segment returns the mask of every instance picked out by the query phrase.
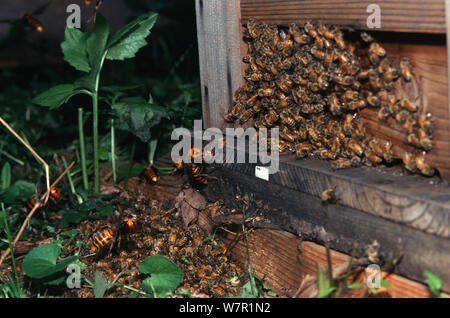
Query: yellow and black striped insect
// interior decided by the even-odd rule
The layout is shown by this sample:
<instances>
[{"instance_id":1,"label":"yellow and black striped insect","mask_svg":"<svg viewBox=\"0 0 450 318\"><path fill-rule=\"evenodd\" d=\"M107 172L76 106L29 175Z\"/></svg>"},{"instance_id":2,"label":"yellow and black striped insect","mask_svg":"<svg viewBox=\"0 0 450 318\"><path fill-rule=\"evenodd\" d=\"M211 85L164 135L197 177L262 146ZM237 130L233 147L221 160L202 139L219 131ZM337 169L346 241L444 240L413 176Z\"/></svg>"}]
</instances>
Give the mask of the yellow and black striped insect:
<instances>
[{"instance_id":1,"label":"yellow and black striped insect","mask_svg":"<svg viewBox=\"0 0 450 318\"><path fill-rule=\"evenodd\" d=\"M108 228L98 233L94 234L93 241L91 247L91 251L95 253L102 249L103 247L107 245L113 240L114 236L114 231L110 228Z\"/></svg>"},{"instance_id":2,"label":"yellow and black striped insect","mask_svg":"<svg viewBox=\"0 0 450 318\"><path fill-rule=\"evenodd\" d=\"M134 214L130 214L120 220L115 226L107 228L99 232L95 233L92 240L91 249L92 253L98 254L102 251L104 251L106 246L109 246L108 252L111 252L114 246L120 247L121 237L123 235L134 233L139 229L139 224L138 217Z\"/></svg>"},{"instance_id":3,"label":"yellow and black striped insect","mask_svg":"<svg viewBox=\"0 0 450 318\"><path fill-rule=\"evenodd\" d=\"M60 199L61 197L61 191L55 186L50 189L50 198L55 201L57 200L55 199ZM36 203L37 197L32 197L26 202L25 209L25 210L30 211L32 210Z\"/></svg>"},{"instance_id":4,"label":"yellow and black striped insect","mask_svg":"<svg viewBox=\"0 0 450 318\"><path fill-rule=\"evenodd\" d=\"M151 165L147 165L145 169L145 174L149 181L156 183L158 181L158 177L154 170L153 169Z\"/></svg>"},{"instance_id":5,"label":"yellow and black striped insect","mask_svg":"<svg viewBox=\"0 0 450 318\"><path fill-rule=\"evenodd\" d=\"M43 32L44 28L41 22L36 18L32 15L27 13L22 13L19 15L19 19L25 22L34 29L38 32Z\"/></svg>"},{"instance_id":6,"label":"yellow and black striped insect","mask_svg":"<svg viewBox=\"0 0 450 318\"><path fill-rule=\"evenodd\" d=\"M200 187L204 186L208 184L208 180L207 179L208 175L206 173L202 173L204 172L204 166L202 165L192 164L190 167L190 175L192 183L195 187Z\"/></svg>"}]
</instances>

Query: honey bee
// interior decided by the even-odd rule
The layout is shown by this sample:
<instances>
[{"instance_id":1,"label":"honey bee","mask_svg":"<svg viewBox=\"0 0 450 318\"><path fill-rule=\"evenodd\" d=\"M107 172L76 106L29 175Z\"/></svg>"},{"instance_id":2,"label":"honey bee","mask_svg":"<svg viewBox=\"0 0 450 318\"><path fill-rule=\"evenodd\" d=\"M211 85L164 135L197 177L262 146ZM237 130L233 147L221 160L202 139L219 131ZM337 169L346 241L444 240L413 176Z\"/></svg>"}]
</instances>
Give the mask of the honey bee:
<instances>
[{"instance_id":1,"label":"honey bee","mask_svg":"<svg viewBox=\"0 0 450 318\"><path fill-rule=\"evenodd\" d=\"M419 143L420 147L427 151L431 150L432 148L432 142L429 135L428 135L424 129L420 128L417 131L417 136L419 140Z\"/></svg>"},{"instance_id":2,"label":"honey bee","mask_svg":"<svg viewBox=\"0 0 450 318\"><path fill-rule=\"evenodd\" d=\"M224 117L223 115L225 121L229 123L233 123L234 122L236 118L230 113L226 113L225 115L224 113Z\"/></svg>"},{"instance_id":3,"label":"honey bee","mask_svg":"<svg viewBox=\"0 0 450 318\"><path fill-rule=\"evenodd\" d=\"M346 114L344 118L343 125L342 127L344 132L346 136L350 136L352 132L353 128L353 123L354 115L348 114Z\"/></svg>"},{"instance_id":4,"label":"honey bee","mask_svg":"<svg viewBox=\"0 0 450 318\"><path fill-rule=\"evenodd\" d=\"M360 33L360 36L363 41L367 43L373 42L374 40L374 39L371 35L364 31Z\"/></svg>"},{"instance_id":5,"label":"honey bee","mask_svg":"<svg viewBox=\"0 0 450 318\"><path fill-rule=\"evenodd\" d=\"M315 27L312 23L308 21L308 22L305 23L304 28L304 29L308 35L309 34L312 38L316 38L318 35L318 33Z\"/></svg>"},{"instance_id":6,"label":"honey bee","mask_svg":"<svg viewBox=\"0 0 450 318\"><path fill-rule=\"evenodd\" d=\"M380 108L377 114L378 120L382 121L386 121L391 115L391 113L389 108L390 107L384 106Z\"/></svg>"},{"instance_id":7,"label":"honey bee","mask_svg":"<svg viewBox=\"0 0 450 318\"><path fill-rule=\"evenodd\" d=\"M242 124L246 122L253 116L254 112L252 108L251 108L244 111L239 118L239 122Z\"/></svg>"},{"instance_id":8,"label":"honey bee","mask_svg":"<svg viewBox=\"0 0 450 318\"><path fill-rule=\"evenodd\" d=\"M297 137L296 135L291 132L283 132L283 131L279 133L280 138L291 143L294 143Z\"/></svg>"},{"instance_id":9,"label":"honey bee","mask_svg":"<svg viewBox=\"0 0 450 318\"><path fill-rule=\"evenodd\" d=\"M417 123L420 128L424 129L427 134L431 134L433 131L432 125L430 120L431 114L429 113L425 114L422 114L418 116Z\"/></svg>"},{"instance_id":10,"label":"honey bee","mask_svg":"<svg viewBox=\"0 0 450 318\"><path fill-rule=\"evenodd\" d=\"M156 183L158 181L158 177L157 175L150 164L146 166L145 170L145 174L148 179L149 180L154 183Z\"/></svg>"},{"instance_id":11,"label":"honey bee","mask_svg":"<svg viewBox=\"0 0 450 318\"><path fill-rule=\"evenodd\" d=\"M279 118L277 113L272 109L271 108L265 116L265 121L268 126L271 127L277 122Z\"/></svg>"},{"instance_id":12,"label":"honey bee","mask_svg":"<svg viewBox=\"0 0 450 318\"><path fill-rule=\"evenodd\" d=\"M403 124L411 117L411 115L407 110L403 110L401 111L395 115L395 118L398 124L402 125Z\"/></svg>"},{"instance_id":13,"label":"honey bee","mask_svg":"<svg viewBox=\"0 0 450 318\"><path fill-rule=\"evenodd\" d=\"M310 51L313 56L320 60L323 60L325 58L326 54L325 52L318 49L317 46L313 46Z\"/></svg>"},{"instance_id":14,"label":"honey bee","mask_svg":"<svg viewBox=\"0 0 450 318\"><path fill-rule=\"evenodd\" d=\"M413 173L416 172L416 166L415 161L412 154L408 152L405 152L402 159L403 159L403 163L405 167L405 169Z\"/></svg>"},{"instance_id":15,"label":"honey bee","mask_svg":"<svg viewBox=\"0 0 450 318\"><path fill-rule=\"evenodd\" d=\"M312 147L310 143L308 142L303 142L295 145L295 150L296 156L300 158L304 158L306 156L312 151Z\"/></svg>"},{"instance_id":16,"label":"honey bee","mask_svg":"<svg viewBox=\"0 0 450 318\"><path fill-rule=\"evenodd\" d=\"M354 140L349 140L347 143L347 145L348 149L349 149L357 155L361 157L363 154L364 150L362 146Z\"/></svg>"},{"instance_id":17,"label":"honey bee","mask_svg":"<svg viewBox=\"0 0 450 318\"><path fill-rule=\"evenodd\" d=\"M391 163L393 159L393 156L391 148L392 148L392 144L391 141L387 140L383 143L382 148L382 155L384 159L387 163Z\"/></svg>"},{"instance_id":18,"label":"honey bee","mask_svg":"<svg viewBox=\"0 0 450 318\"><path fill-rule=\"evenodd\" d=\"M359 167L361 164L361 158L357 156L353 156L352 158L351 156L350 163L352 167Z\"/></svg>"},{"instance_id":19,"label":"honey bee","mask_svg":"<svg viewBox=\"0 0 450 318\"><path fill-rule=\"evenodd\" d=\"M376 154L371 150L370 149L366 149L364 153L365 156L369 161L372 165L376 165L381 163L383 159Z\"/></svg>"},{"instance_id":20,"label":"honey bee","mask_svg":"<svg viewBox=\"0 0 450 318\"><path fill-rule=\"evenodd\" d=\"M251 37L256 38L261 34L261 30L259 27L259 26L255 20L251 19L249 19L247 23L247 29Z\"/></svg>"},{"instance_id":21,"label":"honey bee","mask_svg":"<svg viewBox=\"0 0 450 318\"><path fill-rule=\"evenodd\" d=\"M230 114L235 118L239 117L243 110L244 110L244 106L240 103L236 103L232 108Z\"/></svg>"},{"instance_id":22,"label":"honey bee","mask_svg":"<svg viewBox=\"0 0 450 318\"><path fill-rule=\"evenodd\" d=\"M341 114L342 112L342 105L339 100L336 94L334 93L329 96L329 103L330 111L333 115L337 116Z\"/></svg>"},{"instance_id":23,"label":"honey bee","mask_svg":"<svg viewBox=\"0 0 450 318\"><path fill-rule=\"evenodd\" d=\"M387 71L383 73L383 78L385 82L391 82L396 79L400 76L400 72L399 70L395 68L392 68Z\"/></svg>"},{"instance_id":24,"label":"honey bee","mask_svg":"<svg viewBox=\"0 0 450 318\"><path fill-rule=\"evenodd\" d=\"M280 113L280 116L282 120L282 122L291 128L296 128L294 127L298 124L297 123L294 119L287 111L284 111Z\"/></svg>"},{"instance_id":25,"label":"honey bee","mask_svg":"<svg viewBox=\"0 0 450 318\"><path fill-rule=\"evenodd\" d=\"M321 195L322 202L325 203L330 203L336 201L336 197L335 193L333 189L329 188L329 189L324 190Z\"/></svg>"},{"instance_id":26,"label":"honey bee","mask_svg":"<svg viewBox=\"0 0 450 318\"><path fill-rule=\"evenodd\" d=\"M346 76L338 75L334 75L332 78L334 82L335 82L340 85L347 86L352 85L354 82L354 77L352 76Z\"/></svg>"},{"instance_id":27,"label":"honey bee","mask_svg":"<svg viewBox=\"0 0 450 318\"><path fill-rule=\"evenodd\" d=\"M337 159L331 163L331 166L333 170L337 170L351 167L352 163L349 159L339 158Z\"/></svg>"},{"instance_id":28,"label":"honey bee","mask_svg":"<svg viewBox=\"0 0 450 318\"><path fill-rule=\"evenodd\" d=\"M368 92L367 101L368 104L373 107L380 107L381 103L380 99L376 94L375 96L372 92Z\"/></svg>"},{"instance_id":29,"label":"honey bee","mask_svg":"<svg viewBox=\"0 0 450 318\"><path fill-rule=\"evenodd\" d=\"M399 105L403 108L410 112L416 112L418 109L418 105L410 101L406 98L404 98L399 101Z\"/></svg>"},{"instance_id":30,"label":"honey bee","mask_svg":"<svg viewBox=\"0 0 450 318\"><path fill-rule=\"evenodd\" d=\"M405 81L410 82L412 77L410 69L410 63L408 58L407 57L403 57L400 61L400 66L401 74Z\"/></svg>"},{"instance_id":31,"label":"honey bee","mask_svg":"<svg viewBox=\"0 0 450 318\"><path fill-rule=\"evenodd\" d=\"M274 90L272 88L268 88L262 89L262 88L258 90L258 96L262 97L264 96L269 97L273 95L274 94Z\"/></svg>"},{"instance_id":32,"label":"honey bee","mask_svg":"<svg viewBox=\"0 0 450 318\"><path fill-rule=\"evenodd\" d=\"M377 69L380 74L383 73L388 72L391 68L391 63L392 63L390 59L386 57L380 61Z\"/></svg>"},{"instance_id":33,"label":"honey bee","mask_svg":"<svg viewBox=\"0 0 450 318\"><path fill-rule=\"evenodd\" d=\"M380 57L382 57L386 56L386 50L382 47L376 42L372 42L369 48L369 52L374 54Z\"/></svg>"},{"instance_id":34,"label":"honey bee","mask_svg":"<svg viewBox=\"0 0 450 318\"><path fill-rule=\"evenodd\" d=\"M414 146L418 148L422 147L421 146L420 141L418 137L415 133L412 133L408 135L407 138L408 143L409 143Z\"/></svg>"},{"instance_id":35,"label":"honey bee","mask_svg":"<svg viewBox=\"0 0 450 318\"><path fill-rule=\"evenodd\" d=\"M422 156L419 156L415 158L415 162L416 168L420 170L420 173L424 175L424 176L431 177L435 174L435 170L425 163L425 152L423 152Z\"/></svg>"}]
</instances>

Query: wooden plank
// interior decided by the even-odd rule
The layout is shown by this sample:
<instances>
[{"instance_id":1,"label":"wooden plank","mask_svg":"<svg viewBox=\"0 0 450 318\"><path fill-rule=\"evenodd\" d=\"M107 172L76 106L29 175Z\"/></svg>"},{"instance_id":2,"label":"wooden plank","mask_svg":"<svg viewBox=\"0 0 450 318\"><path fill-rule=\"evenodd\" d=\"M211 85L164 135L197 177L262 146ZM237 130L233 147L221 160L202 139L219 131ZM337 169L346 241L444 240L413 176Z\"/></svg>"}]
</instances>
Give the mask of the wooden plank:
<instances>
[{"instance_id":1,"label":"wooden plank","mask_svg":"<svg viewBox=\"0 0 450 318\"><path fill-rule=\"evenodd\" d=\"M426 286L417 282L408 279L396 274L387 275L384 271L380 276L390 283L391 287L385 290L391 298L426 298L431 296ZM302 242L301 247L302 251L301 256L301 264L302 274L316 276L316 264L325 269L328 267L327 262L326 249L325 247L312 242ZM350 256L331 249L330 250L331 261L333 265L343 263L348 263L350 260ZM364 297L363 290L356 289L345 295L347 297ZM364 276L361 274L355 281L360 283L364 283Z\"/></svg>"},{"instance_id":2,"label":"wooden plank","mask_svg":"<svg viewBox=\"0 0 450 318\"><path fill-rule=\"evenodd\" d=\"M368 17L371 13L367 13L367 7L375 2L368 0L348 0L344 1L332 0L319 0L313 1L291 0L278 1L274 0L241 0L242 21L244 22L251 18L257 19L272 24L287 25L292 22L303 24L306 20L314 20L323 23L337 25L346 28L351 27L355 29L369 29L366 22ZM381 12L381 27L383 31L427 33L439 33L444 34L446 30L444 0L407 0L393 1L381 0L374 3L380 6Z\"/></svg>"},{"instance_id":3,"label":"wooden plank","mask_svg":"<svg viewBox=\"0 0 450 318\"><path fill-rule=\"evenodd\" d=\"M308 275L316 277L317 264L326 270L328 265L325 247L316 243L307 241L301 242L296 235L285 231L260 229L254 229L248 233L249 247L248 254L246 244L243 238L234 245L231 251L231 258L246 269L248 265L248 257L250 257L251 266L257 276L265 278L264 282L280 297L290 297L294 296L303 279ZM390 297L397 298L423 298L430 297L430 293L425 285L408 279L399 275L384 272L380 275L392 286L386 290ZM334 265L349 262L351 257L330 248L331 263ZM362 297L366 296L363 289L355 289L347 292L343 297ZM234 234L228 234L220 239L229 245L234 239ZM364 284L364 276L362 274L352 280Z\"/></svg>"},{"instance_id":4,"label":"wooden plank","mask_svg":"<svg viewBox=\"0 0 450 318\"><path fill-rule=\"evenodd\" d=\"M448 214L435 219L428 217L429 226L422 230L411 227L424 216L431 204L413 204L405 189L399 189L406 194L400 196L386 192L383 174L371 172L369 178L373 181L367 183L366 188L362 182L365 177L356 177L355 172L362 169L351 169L344 173L339 173L344 183L337 187L339 204L324 205L319 197L323 189L336 185L332 172L325 173L321 172L315 177L313 170L303 167L295 173L283 174L280 170L280 175L269 182L249 176L255 169L243 163L213 173L223 179L218 182L211 181L205 191L211 200L223 199L231 206L236 205L235 195L252 194L256 200L263 200L271 209L264 216L284 230L297 234L303 239L327 244L338 251L350 254L355 242L358 246L358 257L364 255L367 245L376 240L380 243L385 260L399 254L404 255L397 271L400 275L425 283L423 272L426 268L443 279L444 290L450 290L450 255L448 251L450 247L450 239L426 233L427 229L438 224L432 225L439 221L448 226ZM380 207L386 215L382 215L376 210L368 213L349 207L346 203L363 204ZM295 190L280 184L280 180L295 180L298 185L304 184L304 190ZM405 222L401 223L386 219L389 212L398 218L403 218ZM443 200L437 189L436 195L428 199ZM301 165L313 164L312 160L304 160ZM314 195L305 193L306 190L314 192ZM413 182L409 182L412 188L416 187ZM416 208L422 212L414 214ZM376 191L370 192L371 186ZM445 201L448 205L448 194ZM345 202L341 202L345 196Z\"/></svg>"},{"instance_id":5,"label":"wooden plank","mask_svg":"<svg viewBox=\"0 0 450 318\"><path fill-rule=\"evenodd\" d=\"M450 5L450 0L445 0L446 21L446 38L447 58L447 66L449 65L450 57ZM447 103L449 118L450 118L450 83L447 83L447 90L448 88L447 95L448 98ZM449 77L450 79L450 67L447 67L447 81ZM448 138L450 141L450 119L449 119L448 123L449 127L448 134Z\"/></svg>"},{"instance_id":6,"label":"wooden plank","mask_svg":"<svg viewBox=\"0 0 450 318\"><path fill-rule=\"evenodd\" d=\"M215 0L196 0L197 31L198 35L199 55L204 128L213 127L224 128L228 126L223 119L223 115L228 109L232 103L232 99L234 92L242 83L241 67L240 24L240 19L239 0L231 0L227 1Z\"/></svg>"},{"instance_id":7,"label":"wooden plank","mask_svg":"<svg viewBox=\"0 0 450 318\"><path fill-rule=\"evenodd\" d=\"M375 34L377 38L387 50L389 58L393 61L393 65L398 65L401 57L408 57L411 62L412 74L412 82L396 81L394 92L397 99L405 97L418 102L419 107L418 113L424 114L431 113L433 126L433 148L426 156L428 163L439 170L441 176L450 182L450 131L447 57L445 42L445 36L419 35L409 35L395 36L391 34ZM377 109L366 108L360 113L369 134L392 141L394 155L398 158L402 158L405 151L411 152L419 155L423 152L408 144L407 135L392 117L386 122L379 121L377 117Z\"/></svg>"},{"instance_id":8,"label":"wooden plank","mask_svg":"<svg viewBox=\"0 0 450 318\"><path fill-rule=\"evenodd\" d=\"M300 264L298 260L298 237L290 232L283 231L260 229L256 229L249 232L249 255L251 264L256 275L260 278L264 277L264 282L270 286L272 291L283 297L292 297L300 284L303 277L303 272ZM232 258L242 265L244 269L248 267L248 255L245 240L241 239L233 247L231 251ZM233 233L221 238L226 244L230 244L234 238Z\"/></svg>"}]
</instances>

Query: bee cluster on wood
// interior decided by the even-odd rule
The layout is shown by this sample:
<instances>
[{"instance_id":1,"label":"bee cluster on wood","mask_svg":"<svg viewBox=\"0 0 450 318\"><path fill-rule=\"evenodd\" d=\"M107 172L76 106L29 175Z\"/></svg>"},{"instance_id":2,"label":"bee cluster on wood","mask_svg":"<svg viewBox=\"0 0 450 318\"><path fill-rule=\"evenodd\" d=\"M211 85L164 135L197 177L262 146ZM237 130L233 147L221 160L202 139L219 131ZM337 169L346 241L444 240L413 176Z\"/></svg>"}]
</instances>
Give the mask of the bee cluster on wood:
<instances>
[{"instance_id":1,"label":"bee cluster on wood","mask_svg":"<svg viewBox=\"0 0 450 318\"><path fill-rule=\"evenodd\" d=\"M431 135L433 131L429 114L417 115L418 105L406 98L397 100L391 92L394 88L394 82L402 77L404 81L411 81L410 64L408 58L402 58L399 67L393 67L391 61L386 55L386 50L366 32L361 33L362 40L354 44L344 41L343 32L336 27L308 22L301 26L293 23L287 28L264 24L251 19L243 27L244 39L248 46L248 53L242 60L250 65L245 72L245 84L236 91L231 108L223 117L227 122L243 124L253 118L255 128L280 128L279 152L293 151L299 158L314 157L332 161L332 169L338 169L363 165L370 166L393 163L392 141L380 139L367 133L358 113L366 107L378 108L378 120L385 121L392 116L408 135L408 142L424 152L420 157L406 152L403 159L406 170L432 176L435 172L425 161L425 153L432 148Z\"/></svg>"}]
</instances>

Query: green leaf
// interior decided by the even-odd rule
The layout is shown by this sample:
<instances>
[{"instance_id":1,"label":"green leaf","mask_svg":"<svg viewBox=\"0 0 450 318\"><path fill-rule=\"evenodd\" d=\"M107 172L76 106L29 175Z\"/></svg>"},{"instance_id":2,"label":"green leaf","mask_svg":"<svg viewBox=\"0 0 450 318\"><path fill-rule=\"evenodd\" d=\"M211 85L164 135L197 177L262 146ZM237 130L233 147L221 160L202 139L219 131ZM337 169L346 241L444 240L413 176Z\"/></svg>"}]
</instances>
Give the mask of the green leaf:
<instances>
[{"instance_id":1,"label":"green leaf","mask_svg":"<svg viewBox=\"0 0 450 318\"><path fill-rule=\"evenodd\" d=\"M51 109L57 108L68 101L71 97L81 92L80 86L73 84L60 84L62 85L57 85L42 93L35 97L32 102L41 106L45 106Z\"/></svg>"},{"instance_id":2,"label":"green leaf","mask_svg":"<svg viewBox=\"0 0 450 318\"><path fill-rule=\"evenodd\" d=\"M11 183L11 166L9 162L7 162L3 165L1 173L1 189L4 190L10 187Z\"/></svg>"},{"instance_id":3,"label":"green leaf","mask_svg":"<svg viewBox=\"0 0 450 318\"><path fill-rule=\"evenodd\" d=\"M29 199L30 197L34 195L34 184L23 180L18 180L11 186L6 189L2 195L2 200L7 204L22 203Z\"/></svg>"},{"instance_id":4,"label":"green leaf","mask_svg":"<svg viewBox=\"0 0 450 318\"><path fill-rule=\"evenodd\" d=\"M106 278L103 277L99 271L96 271L95 275L94 286L94 297L97 298L103 298L105 293L109 287L109 284Z\"/></svg>"},{"instance_id":5,"label":"green leaf","mask_svg":"<svg viewBox=\"0 0 450 318\"><path fill-rule=\"evenodd\" d=\"M60 246L53 244L48 244L44 245L41 245L34 248L26 255L23 261L23 269L27 276L35 279L39 279L50 284L53 284L62 282L60 276L64 276L67 266L73 263L77 260L76 256L69 257L64 259L60 262L56 263L57 259L60 254Z\"/></svg>"},{"instance_id":6,"label":"green leaf","mask_svg":"<svg viewBox=\"0 0 450 318\"><path fill-rule=\"evenodd\" d=\"M349 289L359 289L365 287L362 284L358 283L354 283L349 285L346 287Z\"/></svg>"},{"instance_id":7,"label":"green leaf","mask_svg":"<svg viewBox=\"0 0 450 318\"><path fill-rule=\"evenodd\" d=\"M109 24L107 20L100 14L98 14L96 20L94 28L92 32L88 37L86 46L89 59L89 63L94 70L99 70L101 61L104 55L109 35Z\"/></svg>"},{"instance_id":8,"label":"green leaf","mask_svg":"<svg viewBox=\"0 0 450 318\"><path fill-rule=\"evenodd\" d=\"M391 286L388 281L384 280L380 280L380 287L390 288Z\"/></svg>"},{"instance_id":9,"label":"green leaf","mask_svg":"<svg viewBox=\"0 0 450 318\"><path fill-rule=\"evenodd\" d=\"M98 77L102 67L104 57L106 53L106 45L108 40L109 34L109 24L105 18L100 14L97 15L96 23L92 32L89 36L86 42L86 46L88 57L89 62L91 69L89 73L85 75L78 79L75 83L79 85L92 91L96 90L97 83Z\"/></svg>"},{"instance_id":10,"label":"green leaf","mask_svg":"<svg viewBox=\"0 0 450 318\"><path fill-rule=\"evenodd\" d=\"M427 283L429 288L433 295L438 295L440 294L440 290L442 286L442 280L436 275L427 270L425 270L424 273L427 279Z\"/></svg>"},{"instance_id":11,"label":"green leaf","mask_svg":"<svg viewBox=\"0 0 450 318\"><path fill-rule=\"evenodd\" d=\"M337 289L335 287L331 287L327 286L329 287L325 288L322 292L318 293L317 297L320 298L325 298L329 296L330 296L331 293Z\"/></svg>"},{"instance_id":12,"label":"green leaf","mask_svg":"<svg viewBox=\"0 0 450 318\"><path fill-rule=\"evenodd\" d=\"M167 117L167 113L164 108L156 104L150 104L143 100L139 96L139 99L135 98L131 99L125 99L122 101L111 106L116 115L119 119L119 124L115 127L118 129L125 130L130 132L139 138L144 142L148 142L151 137L151 128L161 122L161 119Z\"/></svg>"},{"instance_id":13,"label":"green leaf","mask_svg":"<svg viewBox=\"0 0 450 318\"><path fill-rule=\"evenodd\" d=\"M178 287L182 280L184 275L178 266L169 259L160 255L155 255L146 258L142 263L140 263L138 268L141 273L151 275L150 277L143 281L143 287L148 293L153 293L155 297L165 297L173 292Z\"/></svg>"},{"instance_id":14,"label":"green leaf","mask_svg":"<svg viewBox=\"0 0 450 318\"><path fill-rule=\"evenodd\" d=\"M88 34L77 29L73 28L66 27L65 34L65 40L61 44L61 48L64 55L64 60L68 62L72 66L79 71L88 72L91 70L87 53L87 43Z\"/></svg>"},{"instance_id":15,"label":"green leaf","mask_svg":"<svg viewBox=\"0 0 450 318\"><path fill-rule=\"evenodd\" d=\"M151 28L153 27L157 19L158 14L151 12L142 16L126 25L117 32L110 40L108 44L108 53L106 58L110 60L122 60L134 57L139 50L147 44L145 39L150 33Z\"/></svg>"}]
</instances>

